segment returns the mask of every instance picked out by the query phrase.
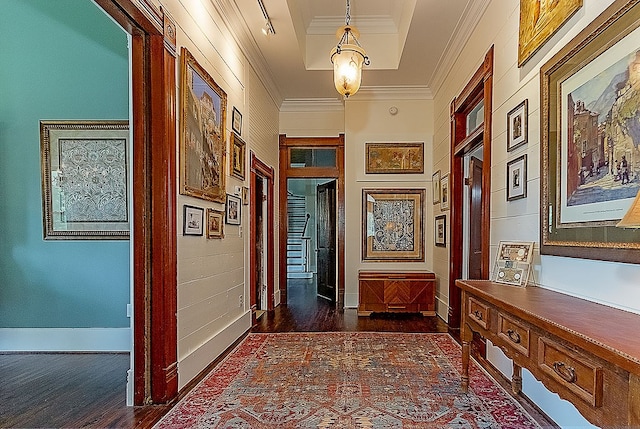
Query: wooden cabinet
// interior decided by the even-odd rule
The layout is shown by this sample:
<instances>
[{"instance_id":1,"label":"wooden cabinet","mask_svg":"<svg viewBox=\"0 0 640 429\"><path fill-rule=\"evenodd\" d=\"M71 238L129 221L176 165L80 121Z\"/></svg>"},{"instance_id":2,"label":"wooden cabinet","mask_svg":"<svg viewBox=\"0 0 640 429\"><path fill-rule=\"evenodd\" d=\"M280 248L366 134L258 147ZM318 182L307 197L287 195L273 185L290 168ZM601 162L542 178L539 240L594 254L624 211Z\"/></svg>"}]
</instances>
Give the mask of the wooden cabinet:
<instances>
[{"instance_id":1,"label":"wooden cabinet","mask_svg":"<svg viewBox=\"0 0 640 429\"><path fill-rule=\"evenodd\" d=\"M373 271L359 271L359 297L358 316L368 316L374 312L419 312L424 316L435 316L435 275L427 271L392 272Z\"/></svg>"},{"instance_id":2,"label":"wooden cabinet","mask_svg":"<svg viewBox=\"0 0 640 429\"><path fill-rule=\"evenodd\" d=\"M490 340L513 361L512 391L517 395L522 386L521 368L525 368L551 391L574 404L586 419L599 427L640 427L640 337L637 332L640 322L640 315L635 314L535 286L517 287L480 280L457 280L456 285L462 289L462 389L467 390L469 383L468 373L471 343L475 332Z\"/></svg>"}]
</instances>

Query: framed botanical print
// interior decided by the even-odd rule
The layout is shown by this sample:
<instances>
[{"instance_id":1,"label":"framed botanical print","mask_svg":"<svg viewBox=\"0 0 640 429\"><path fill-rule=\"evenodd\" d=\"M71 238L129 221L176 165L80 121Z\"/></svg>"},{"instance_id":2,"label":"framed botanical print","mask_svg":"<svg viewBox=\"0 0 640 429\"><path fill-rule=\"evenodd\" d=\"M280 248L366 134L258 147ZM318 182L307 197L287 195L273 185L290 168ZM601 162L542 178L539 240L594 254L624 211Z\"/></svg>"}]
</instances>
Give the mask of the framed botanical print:
<instances>
[{"instance_id":1,"label":"framed botanical print","mask_svg":"<svg viewBox=\"0 0 640 429\"><path fill-rule=\"evenodd\" d=\"M207 211L207 238L212 239L220 239L224 238L224 212L219 210L208 208Z\"/></svg>"},{"instance_id":2,"label":"framed botanical print","mask_svg":"<svg viewBox=\"0 0 640 429\"><path fill-rule=\"evenodd\" d=\"M43 209L43 234L45 240L58 239L84 240L91 239L128 239L130 228L128 201L130 195L128 170L129 166L129 128L128 121L40 121L42 197Z\"/></svg>"},{"instance_id":3,"label":"framed botanical print","mask_svg":"<svg viewBox=\"0 0 640 429\"><path fill-rule=\"evenodd\" d=\"M231 145L230 168L232 176L233 176L241 180L245 179L246 151L246 145L244 141L235 133L231 133Z\"/></svg>"},{"instance_id":4,"label":"framed botanical print","mask_svg":"<svg viewBox=\"0 0 640 429\"><path fill-rule=\"evenodd\" d=\"M507 163L507 201L511 201L523 198L526 198L527 192L527 155L525 154Z\"/></svg>"},{"instance_id":5,"label":"framed botanical print","mask_svg":"<svg viewBox=\"0 0 640 429\"><path fill-rule=\"evenodd\" d=\"M204 229L203 221L204 215L204 209L200 207L197 207L189 205L183 205L183 235L188 236L186 235L202 236Z\"/></svg>"},{"instance_id":6,"label":"framed botanical print","mask_svg":"<svg viewBox=\"0 0 640 429\"><path fill-rule=\"evenodd\" d=\"M199 63L184 46L181 50L181 114L180 153L180 190L182 194L217 202L224 202L226 193L226 149L225 130L227 95Z\"/></svg>"},{"instance_id":7,"label":"framed botanical print","mask_svg":"<svg viewBox=\"0 0 640 429\"><path fill-rule=\"evenodd\" d=\"M528 139L528 100L526 99L507 114L507 152L511 151L527 143Z\"/></svg>"},{"instance_id":8,"label":"framed botanical print","mask_svg":"<svg viewBox=\"0 0 640 429\"><path fill-rule=\"evenodd\" d=\"M425 260L423 247L424 239L423 222L425 189L363 189L362 194L363 219L362 242L362 261L393 261L420 262Z\"/></svg>"},{"instance_id":9,"label":"framed botanical print","mask_svg":"<svg viewBox=\"0 0 640 429\"><path fill-rule=\"evenodd\" d=\"M241 225L241 198L235 195L227 194L226 199L226 223L233 225Z\"/></svg>"}]
</instances>

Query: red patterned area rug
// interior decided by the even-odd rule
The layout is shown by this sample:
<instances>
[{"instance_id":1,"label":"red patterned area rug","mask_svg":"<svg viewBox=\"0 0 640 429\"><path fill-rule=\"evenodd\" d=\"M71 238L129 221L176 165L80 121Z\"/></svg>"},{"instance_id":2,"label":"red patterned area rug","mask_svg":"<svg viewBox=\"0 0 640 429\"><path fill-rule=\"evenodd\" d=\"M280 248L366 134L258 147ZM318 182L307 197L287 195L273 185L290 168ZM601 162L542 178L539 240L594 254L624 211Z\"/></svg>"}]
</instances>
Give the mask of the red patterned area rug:
<instances>
[{"instance_id":1,"label":"red patterned area rug","mask_svg":"<svg viewBox=\"0 0 640 429\"><path fill-rule=\"evenodd\" d=\"M473 362L470 368L470 393L464 394L460 391L461 349L448 334L426 334L341 332L337 333L297 333L251 334L157 424L155 428L321 428L541 428L510 395Z\"/></svg>"}]
</instances>

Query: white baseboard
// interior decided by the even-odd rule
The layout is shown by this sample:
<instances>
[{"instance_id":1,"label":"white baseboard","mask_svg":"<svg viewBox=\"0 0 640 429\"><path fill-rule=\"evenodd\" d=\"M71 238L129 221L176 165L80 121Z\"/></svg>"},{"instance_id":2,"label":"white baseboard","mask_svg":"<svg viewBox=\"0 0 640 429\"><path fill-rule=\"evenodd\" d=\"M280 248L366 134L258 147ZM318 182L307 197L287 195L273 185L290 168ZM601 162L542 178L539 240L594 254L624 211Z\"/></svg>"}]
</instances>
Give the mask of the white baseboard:
<instances>
[{"instance_id":1,"label":"white baseboard","mask_svg":"<svg viewBox=\"0 0 640 429\"><path fill-rule=\"evenodd\" d=\"M0 328L0 351L59 352L131 352L131 338L131 328Z\"/></svg>"},{"instance_id":2,"label":"white baseboard","mask_svg":"<svg viewBox=\"0 0 640 429\"><path fill-rule=\"evenodd\" d=\"M446 303L441 299L438 297L436 297L436 307L437 315L443 320L448 323L448 314L449 308L448 303Z\"/></svg>"},{"instance_id":3,"label":"white baseboard","mask_svg":"<svg viewBox=\"0 0 640 429\"><path fill-rule=\"evenodd\" d=\"M179 359L178 364L178 388L181 389L187 384L219 356L251 327L251 311L247 311L241 316L225 328L216 334L205 343L189 354Z\"/></svg>"}]
</instances>

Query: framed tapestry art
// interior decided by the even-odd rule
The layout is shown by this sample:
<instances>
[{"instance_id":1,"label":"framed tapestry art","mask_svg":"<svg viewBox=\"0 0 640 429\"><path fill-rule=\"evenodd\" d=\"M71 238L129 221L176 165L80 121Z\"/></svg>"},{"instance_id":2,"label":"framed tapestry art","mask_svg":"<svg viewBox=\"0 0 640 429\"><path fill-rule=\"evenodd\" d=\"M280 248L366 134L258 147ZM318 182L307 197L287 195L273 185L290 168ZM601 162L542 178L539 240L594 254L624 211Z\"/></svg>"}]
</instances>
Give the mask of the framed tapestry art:
<instances>
[{"instance_id":1,"label":"framed tapestry art","mask_svg":"<svg viewBox=\"0 0 640 429\"><path fill-rule=\"evenodd\" d=\"M366 165L365 172L368 174L420 174L424 172L424 143L366 143Z\"/></svg>"},{"instance_id":2,"label":"framed tapestry art","mask_svg":"<svg viewBox=\"0 0 640 429\"><path fill-rule=\"evenodd\" d=\"M542 46L546 41L550 39L571 16L582 7L583 0L520 0L519 42L518 51L518 67L522 67Z\"/></svg>"},{"instance_id":3,"label":"framed tapestry art","mask_svg":"<svg viewBox=\"0 0 640 429\"><path fill-rule=\"evenodd\" d=\"M527 143L528 137L528 100L526 99L513 109L507 114L507 152L511 151Z\"/></svg>"},{"instance_id":4,"label":"framed tapestry art","mask_svg":"<svg viewBox=\"0 0 640 429\"><path fill-rule=\"evenodd\" d=\"M246 145L244 141L235 133L231 133L231 145L230 168L232 176L233 176L241 180L245 180L246 150Z\"/></svg>"},{"instance_id":5,"label":"framed tapestry art","mask_svg":"<svg viewBox=\"0 0 640 429\"><path fill-rule=\"evenodd\" d=\"M187 205L183 205L183 235L188 236L186 235L203 236L203 224L204 210L203 208Z\"/></svg>"},{"instance_id":6,"label":"framed tapestry art","mask_svg":"<svg viewBox=\"0 0 640 429\"><path fill-rule=\"evenodd\" d=\"M241 198L235 195L227 194L226 199L226 223L233 225L241 225Z\"/></svg>"},{"instance_id":7,"label":"framed tapestry art","mask_svg":"<svg viewBox=\"0 0 640 429\"><path fill-rule=\"evenodd\" d=\"M640 230L617 228L616 224L625 215L640 188L640 34L640 1L615 2L541 68L541 137L541 254L548 254L634 263L640 262Z\"/></svg>"},{"instance_id":8,"label":"framed tapestry art","mask_svg":"<svg viewBox=\"0 0 640 429\"><path fill-rule=\"evenodd\" d=\"M217 202L225 202L226 184L225 166L226 150L225 130L227 97L225 92L219 87L203 67L199 65L188 50L184 46L181 50L181 124L180 149L180 188L182 194Z\"/></svg>"},{"instance_id":9,"label":"framed tapestry art","mask_svg":"<svg viewBox=\"0 0 640 429\"><path fill-rule=\"evenodd\" d=\"M424 261L424 254L423 245L424 241L423 222L424 189L363 189L362 194L363 219L362 244L362 260L367 261L396 261L419 262Z\"/></svg>"},{"instance_id":10,"label":"framed tapestry art","mask_svg":"<svg viewBox=\"0 0 640 429\"><path fill-rule=\"evenodd\" d=\"M130 227L128 205L129 189L128 166L128 154L129 130L128 121L40 121L41 167L44 239L128 239Z\"/></svg>"},{"instance_id":11,"label":"framed tapestry art","mask_svg":"<svg viewBox=\"0 0 640 429\"><path fill-rule=\"evenodd\" d=\"M208 208L207 211L207 238L211 239L213 238L220 239L224 238L224 212L219 210Z\"/></svg>"}]
</instances>

